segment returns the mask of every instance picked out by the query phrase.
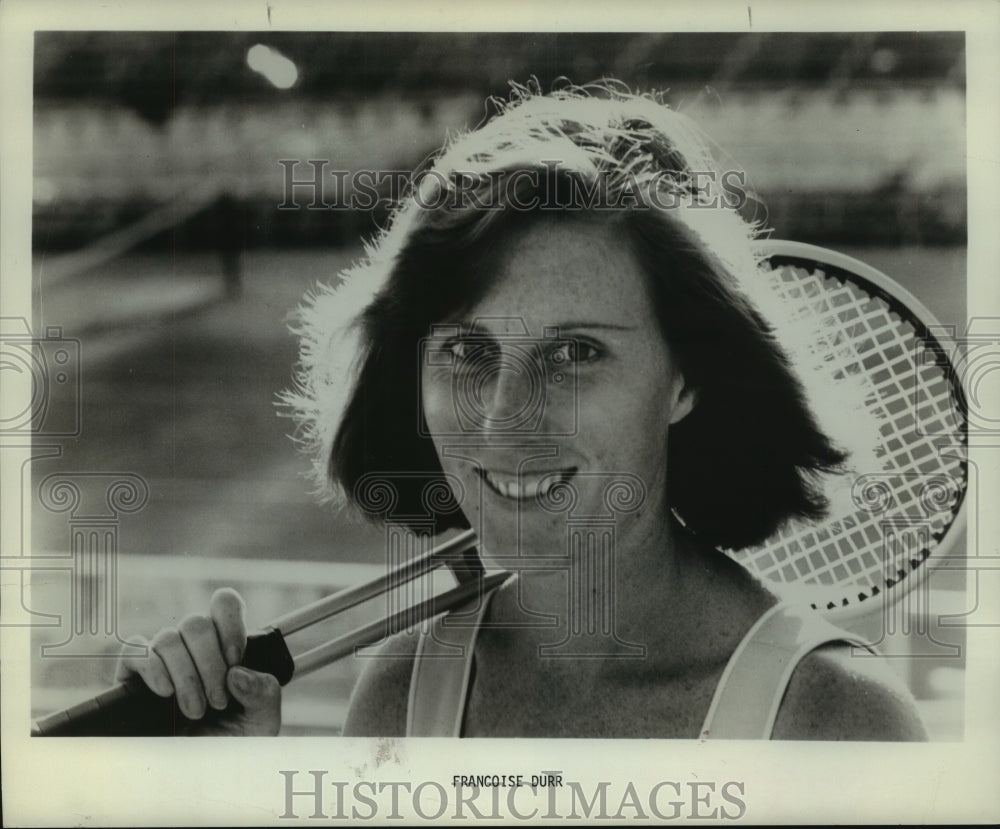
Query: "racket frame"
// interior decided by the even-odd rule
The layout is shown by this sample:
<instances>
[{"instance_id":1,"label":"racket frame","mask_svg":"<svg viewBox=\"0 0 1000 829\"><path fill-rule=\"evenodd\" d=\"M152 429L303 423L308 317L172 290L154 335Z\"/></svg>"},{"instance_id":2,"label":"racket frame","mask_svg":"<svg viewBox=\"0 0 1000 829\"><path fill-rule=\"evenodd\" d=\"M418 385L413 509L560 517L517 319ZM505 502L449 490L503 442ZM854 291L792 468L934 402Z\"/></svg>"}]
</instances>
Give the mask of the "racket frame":
<instances>
[{"instance_id":1,"label":"racket frame","mask_svg":"<svg viewBox=\"0 0 1000 829\"><path fill-rule=\"evenodd\" d=\"M967 455L961 462L965 484L959 491L954 517L938 541L921 560L920 564L892 585L881 585L878 596L870 595L864 600L844 600L840 607L812 606L831 621L839 623L880 612L886 613L907 594L923 585L937 562L949 556L966 528L966 497L968 490L968 406L965 391L957 380L957 373L945 347L935 332L943 332L947 330L927 307L909 291L889 276L868 264L848 255L812 244L784 240L768 239L755 242L755 252L769 264L776 260L779 265L801 268L811 273L822 272L826 277L849 282L885 302L892 312L914 325L916 339L928 343L935 353L965 427L957 435ZM811 585L804 585L808 590L818 589ZM733 558L739 561L739 552Z\"/></svg>"}]
</instances>

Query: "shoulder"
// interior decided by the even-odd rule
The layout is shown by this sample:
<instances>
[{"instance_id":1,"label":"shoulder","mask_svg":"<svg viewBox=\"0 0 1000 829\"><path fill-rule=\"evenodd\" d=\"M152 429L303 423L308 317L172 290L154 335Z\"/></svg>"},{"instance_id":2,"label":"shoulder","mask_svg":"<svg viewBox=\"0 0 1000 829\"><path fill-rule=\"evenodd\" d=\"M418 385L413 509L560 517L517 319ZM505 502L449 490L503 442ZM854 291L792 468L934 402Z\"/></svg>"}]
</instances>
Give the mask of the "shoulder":
<instances>
[{"instance_id":1,"label":"shoulder","mask_svg":"<svg viewBox=\"0 0 1000 829\"><path fill-rule=\"evenodd\" d=\"M419 635L411 630L390 636L374 653L367 654L363 658L366 663L351 695L343 735L348 736L405 736L410 682Z\"/></svg>"},{"instance_id":2,"label":"shoulder","mask_svg":"<svg viewBox=\"0 0 1000 829\"><path fill-rule=\"evenodd\" d=\"M880 657L854 655L850 646L843 643L832 643L818 648L803 659L794 671L779 709L773 732L773 739L887 741L919 741L928 739L912 696L903 683Z\"/></svg>"}]
</instances>

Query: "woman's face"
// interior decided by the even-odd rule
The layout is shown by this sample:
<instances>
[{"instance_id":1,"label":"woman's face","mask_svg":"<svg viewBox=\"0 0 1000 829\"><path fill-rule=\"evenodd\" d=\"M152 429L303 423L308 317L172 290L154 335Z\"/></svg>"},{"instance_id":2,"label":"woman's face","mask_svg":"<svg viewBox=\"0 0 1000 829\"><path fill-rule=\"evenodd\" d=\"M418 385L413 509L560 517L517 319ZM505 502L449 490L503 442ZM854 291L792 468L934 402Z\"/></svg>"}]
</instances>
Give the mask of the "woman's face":
<instances>
[{"instance_id":1,"label":"woman's face","mask_svg":"<svg viewBox=\"0 0 1000 829\"><path fill-rule=\"evenodd\" d=\"M467 314L435 326L421 356L424 423L463 511L490 557L514 555L565 556L566 521L614 518L618 543L653 545L663 541L667 523L666 473L668 428L690 412L694 399L671 356L652 311L644 275L615 224L579 217L542 217L517 234L505 248L488 292ZM636 493L610 512L606 499L615 500L615 482L623 482ZM575 506L568 510L565 484L576 494Z\"/></svg>"}]
</instances>

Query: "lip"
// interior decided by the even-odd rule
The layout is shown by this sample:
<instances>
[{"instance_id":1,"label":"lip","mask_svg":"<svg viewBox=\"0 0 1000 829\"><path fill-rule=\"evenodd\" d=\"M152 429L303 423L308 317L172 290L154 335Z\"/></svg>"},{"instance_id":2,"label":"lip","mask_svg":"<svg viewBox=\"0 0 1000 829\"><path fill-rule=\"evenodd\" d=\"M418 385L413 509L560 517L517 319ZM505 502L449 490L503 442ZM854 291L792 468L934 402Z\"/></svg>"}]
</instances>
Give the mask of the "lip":
<instances>
[{"instance_id":1,"label":"lip","mask_svg":"<svg viewBox=\"0 0 1000 829\"><path fill-rule=\"evenodd\" d=\"M512 501L527 501L548 493L555 484L570 480L577 471L576 467L527 473L513 473L490 470L479 470L480 477L494 494Z\"/></svg>"}]
</instances>

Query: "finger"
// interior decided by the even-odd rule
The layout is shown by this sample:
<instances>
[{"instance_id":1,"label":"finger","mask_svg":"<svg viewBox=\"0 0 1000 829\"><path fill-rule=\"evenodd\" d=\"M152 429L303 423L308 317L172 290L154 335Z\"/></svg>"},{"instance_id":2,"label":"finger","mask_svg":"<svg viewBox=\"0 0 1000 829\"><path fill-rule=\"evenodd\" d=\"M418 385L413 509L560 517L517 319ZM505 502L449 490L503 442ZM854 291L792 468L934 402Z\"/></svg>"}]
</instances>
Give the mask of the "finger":
<instances>
[{"instance_id":1,"label":"finger","mask_svg":"<svg viewBox=\"0 0 1000 829\"><path fill-rule=\"evenodd\" d=\"M215 625L227 666L240 665L245 652L247 635L244 618L245 604L239 593L229 588L221 588L214 593L210 602L210 616Z\"/></svg>"},{"instance_id":2,"label":"finger","mask_svg":"<svg viewBox=\"0 0 1000 829\"><path fill-rule=\"evenodd\" d=\"M182 640L192 660L200 678L203 691L212 707L221 710L229 703L225 685L227 667L223 657L218 634L214 622L206 616L192 615L182 620L178 628Z\"/></svg>"},{"instance_id":3,"label":"finger","mask_svg":"<svg viewBox=\"0 0 1000 829\"><path fill-rule=\"evenodd\" d=\"M168 672L182 712L188 719L200 719L205 712L206 700L200 675L178 629L170 628L161 631L153 638L152 647L162 660Z\"/></svg>"},{"instance_id":4,"label":"finger","mask_svg":"<svg viewBox=\"0 0 1000 829\"><path fill-rule=\"evenodd\" d=\"M281 718L281 687L274 675L253 671L239 666L229 670L227 680L230 691L244 709L244 716L251 725L253 733L275 735L280 730Z\"/></svg>"},{"instance_id":5,"label":"finger","mask_svg":"<svg viewBox=\"0 0 1000 829\"><path fill-rule=\"evenodd\" d=\"M116 681L124 681L133 675L138 674L152 691L161 697L170 697L175 691L167 669L161 658L152 648L148 640L140 636L129 638L116 667ZM145 648L145 655L127 655L135 652L137 648Z\"/></svg>"}]
</instances>

